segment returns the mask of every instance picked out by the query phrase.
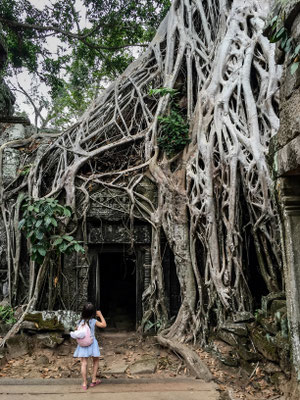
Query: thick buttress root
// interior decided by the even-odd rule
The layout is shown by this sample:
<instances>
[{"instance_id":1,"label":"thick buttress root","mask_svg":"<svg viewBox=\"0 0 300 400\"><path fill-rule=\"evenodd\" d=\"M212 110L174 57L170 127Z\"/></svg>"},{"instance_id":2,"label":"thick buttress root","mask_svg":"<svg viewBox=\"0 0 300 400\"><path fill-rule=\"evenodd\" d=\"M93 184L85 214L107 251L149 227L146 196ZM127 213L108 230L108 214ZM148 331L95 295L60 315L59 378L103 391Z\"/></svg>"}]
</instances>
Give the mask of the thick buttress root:
<instances>
[{"instance_id":1,"label":"thick buttress root","mask_svg":"<svg viewBox=\"0 0 300 400\"><path fill-rule=\"evenodd\" d=\"M197 378L202 379L208 382L212 380L212 375L208 368L202 361L195 351L194 351L186 345L175 341L175 340L168 339L158 334L157 339L158 343L165 347L167 347L173 351L177 355L182 358L188 367L191 374Z\"/></svg>"}]
</instances>

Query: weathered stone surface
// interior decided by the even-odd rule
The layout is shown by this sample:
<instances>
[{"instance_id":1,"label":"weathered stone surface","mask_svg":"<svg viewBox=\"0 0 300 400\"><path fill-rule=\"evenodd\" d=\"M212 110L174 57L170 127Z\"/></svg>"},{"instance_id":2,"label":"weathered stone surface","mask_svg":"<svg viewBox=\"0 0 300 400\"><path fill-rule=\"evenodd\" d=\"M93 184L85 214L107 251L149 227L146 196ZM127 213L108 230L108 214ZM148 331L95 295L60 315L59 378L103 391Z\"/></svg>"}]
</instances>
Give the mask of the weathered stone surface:
<instances>
[{"instance_id":1,"label":"weathered stone surface","mask_svg":"<svg viewBox=\"0 0 300 400\"><path fill-rule=\"evenodd\" d=\"M238 312L233 316L233 320L235 323L242 322L247 322L254 321L254 316L251 312L247 312L245 311L243 312Z\"/></svg>"},{"instance_id":2,"label":"weathered stone surface","mask_svg":"<svg viewBox=\"0 0 300 400\"><path fill-rule=\"evenodd\" d=\"M256 328L251 331L251 335L255 348L268 360L277 362L279 361L279 357L276 345L269 340L268 339L263 331L260 330Z\"/></svg>"},{"instance_id":3,"label":"weathered stone surface","mask_svg":"<svg viewBox=\"0 0 300 400\"><path fill-rule=\"evenodd\" d=\"M131 243L132 238L128 229L128 228L121 225L111 224L103 224L103 227L90 227L89 232L89 243ZM144 224L135 226L133 232L133 239L136 244L151 243L151 231L148 225Z\"/></svg>"},{"instance_id":4,"label":"weathered stone surface","mask_svg":"<svg viewBox=\"0 0 300 400\"><path fill-rule=\"evenodd\" d=\"M12 326L12 324L0 323L0 335L4 336L11 328Z\"/></svg>"},{"instance_id":5,"label":"weathered stone surface","mask_svg":"<svg viewBox=\"0 0 300 400\"><path fill-rule=\"evenodd\" d=\"M39 331L60 331L66 333L68 333L76 328L76 326L80 319L80 314L73 311L64 311L36 311L29 313L25 316L25 321L33 322L36 330Z\"/></svg>"},{"instance_id":6,"label":"weathered stone surface","mask_svg":"<svg viewBox=\"0 0 300 400\"><path fill-rule=\"evenodd\" d=\"M6 346L7 344L9 358L13 358L20 357L28 353L30 349L28 338L24 335L16 335L11 337L6 341Z\"/></svg>"},{"instance_id":7,"label":"weathered stone surface","mask_svg":"<svg viewBox=\"0 0 300 400\"><path fill-rule=\"evenodd\" d=\"M6 183L8 183L17 177L19 168L21 161L21 154L19 150L14 148L6 147L3 152L3 178ZM12 124L6 129L5 133L7 137L6 141L10 142L16 140L25 138L25 127L21 124Z\"/></svg>"},{"instance_id":8,"label":"weathered stone surface","mask_svg":"<svg viewBox=\"0 0 300 400\"><path fill-rule=\"evenodd\" d=\"M300 3L299 1L298 8L298 12L295 10L297 13L297 14L291 29L291 36L298 39L300 38Z\"/></svg>"},{"instance_id":9,"label":"weathered stone surface","mask_svg":"<svg viewBox=\"0 0 300 400\"><path fill-rule=\"evenodd\" d=\"M36 338L37 342L44 347L49 348L54 348L63 343L64 339L60 333L54 332L53 333L49 333L41 334L37 335Z\"/></svg>"},{"instance_id":10,"label":"weathered stone surface","mask_svg":"<svg viewBox=\"0 0 300 400\"><path fill-rule=\"evenodd\" d=\"M238 339L233 333L220 329L217 334L217 337L222 340L226 343L232 346L236 346L238 343Z\"/></svg>"},{"instance_id":11,"label":"weathered stone surface","mask_svg":"<svg viewBox=\"0 0 300 400\"><path fill-rule=\"evenodd\" d=\"M274 300L271 304L270 311L272 315L276 315L275 314L277 311L285 309L285 314L286 312L286 300Z\"/></svg>"},{"instance_id":12,"label":"weathered stone surface","mask_svg":"<svg viewBox=\"0 0 300 400\"><path fill-rule=\"evenodd\" d=\"M22 124L13 124L9 126L6 132L8 135L8 141L12 141L25 138L25 126Z\"/></svg>"},{"instance_id":13,"label":"weathered stone surface","mask_svg":"<svg viewBox=\"0 0 300 400\"><path fill-rule=\"evenodd\" d=\"M290 142L277 152L274 157L274 172L276 177L278 177L295 170L295 175L298 174L298 170L300 163L300 136L298 136ZM300 131L300 116L299 118L299 133Z\"/></svg>"},{"instance_id":14,"label":"weathered stone surface","mask_svg":"<svg viewBox=\"0 0 300 400\"><path fill-rule=\"evenodd\" d=\"M285 79L281 89L282 95L282 105L281 109L284 110L284 103L285 99L287 101L295 99L295 96L299 95L298 94L298 89L300 82L300 73L299 69L293 74L292 75L291 69L291 65L289 64L286 69L285 74ZM295 103L293 107L292 105L292 109L294 110L296 109L294 108L299 106ZM285 110L286 113L289 110ZM291 105L291 102L288 103ZM283 113L284 117L285 113Z\"/></svg>"},{"instance_id":15,"label":"weathered stone surface","mask_svg":"<svg viewBox=\"0 0 300 400\"><path fill-rule=\"evenodd\" d=\"M213 350L212 350L216 357L225 365L233 367L237 367L240 363L240 361L236 352L234 348L229 345L222 342L218 340L214 340L212 344Z\"/></svg>"},{"instance_id":16,"label":"weathered stone surface","mask_svg":"<svg viewBox=\"0 0 300 400\"><path fill-rule=\"evenodd\" d=\"M262 358L262 356L256 352L248 350L245 346L238 346L237 351L238 355L244 360L248 362L253 362L260 361Z\"/></svg>"},{"instance_id":17,"label":"weathered stone surface","mask_svg":"<svg viewBox=\"0 0 300 400\"><path fill-rule=\"evenodd\" d=\"M240 323L234 323L229 321L227 322L226 322L220 327L221 329L235 334L235 335L242 336L247 336L248 334L248 330L246 324Z\"/></svg>"},{"instance_id":18,"label":"weathered stone surface","mask_svg":"<svg viewBox=\"0 0 300 400\"><path fill-rule=\"evenodd\" d=\"M109 221L121 221L125 214L129 214L130 210L130 201L127 195L122 191L117 189L113 190L102 189L91 194L91 206L88 212L88 218L94 218ZM137 192L141 194L146 198L150 200L154 205L154 207L157 202L157 192L156 187L148 178L144 178L139 184L136 189ZM149 204L142 199L141 200L145 208L149 208Z\"/></svg>"},{"instance_id":19,"label":"weathered stone surface","mask_svg":"<svg viewBox=\"0 0 300 400\"><path fill-rule=\"evenodd\" d=\"M34 322L28 321L23 321L20 328L21 331L37 331L37 328Z\"/></svg>"},{"instance_id":20,"label":"weathered stone surface","mask_svg":"<svg viewBox=\"0 0 300 400\"><path fill-rule=\"evenodd\" d=\"M265 315L267 315L269 312L271 303L275 300L283 300L285 299L285 295L284 292L277 292L275 293L271 293L266 296L263 296L262 299L262 310Z\"/></svg>"},{"instance_id":21,"label":"weathered stone surface","mask_svg":"<svg viewBox=\"0 0 300 400\"><path fill-rule=\"evenodd\" d=\"M215 354L218 359L225 365L232 367L237 367L240 365L240 361L236 356L227 354L227 355L217 352Z\"/></svg>"},{"instance_id":22,"label":"weathered stone surface","mask_svg":"<svg viewBox=\"0 0 300 400\"><path fill-rule=\"evenodd\" d=\"M274 335L280 330L277 323L272 319L268 318L270 319L265 318L261 318L259 322L262 327L263 327L265 331Z\"/></svg>"},{"instance_id":23,"label":"weathered stone surface","mask_svg":"<svg viewBox=\"0 0 300 400\"><path fill-rule=\"evenodd\" d=\"M117 362L110 364L108 371L106 371L106 373L113 374L124 374L128 368L128 364L122 361L118 362Z\"/></svg>"},{"instance_id":24,"label":"weathered stone surface","mask_svg":"<svg viewBox=\"0 0 300 400\"><path fill-rule=\"evenodd\" d=\"M299 111L298 107L300 96L299 90L293 94L292 98L282 100L281 107L282 105L281 118L281 122L280 129L278 133L272 140L270 146L270 153L272 154L278 151L297 136L298 136L299 132L298 127L299 129Z\"/></svg>"},{"instance_id":25,"label":"weathered stone surface","mask_svg":"<svg viewBox=\"0 0 300 400\"><path fill-rule=\"evenodd\" d=\"M144 374L155 373L155 372L157 368L157 360L155 359L150 359L146 360L139 360L129 366L131 374Z\"/></svg>"}]
</instances>

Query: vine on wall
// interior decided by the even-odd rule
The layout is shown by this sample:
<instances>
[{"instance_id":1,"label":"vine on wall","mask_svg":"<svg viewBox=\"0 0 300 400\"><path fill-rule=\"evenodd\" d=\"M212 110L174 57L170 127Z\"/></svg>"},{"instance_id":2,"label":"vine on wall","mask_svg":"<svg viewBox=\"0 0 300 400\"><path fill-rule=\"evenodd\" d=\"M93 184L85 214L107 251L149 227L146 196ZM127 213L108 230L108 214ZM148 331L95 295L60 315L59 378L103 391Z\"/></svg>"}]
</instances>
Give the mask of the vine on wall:
<instances>
[{"instance_id":1,"label":"vine on wall","mask_svg":"<svg viewBox=\"0 0 300 400\"><path fill-rule=\"evenodd\" d=\"M273 17L269 24L267 28L267 35L271 43L278 43L280 49L287 55L288 59L288 63L290 66L290 70L292 75L298 70L300 63L300 45L296 39L292 36L290 30L285 26L286 20L286 15L283 9L283 5L281 3L279 13Z\"/></svg>"}]
</instances>

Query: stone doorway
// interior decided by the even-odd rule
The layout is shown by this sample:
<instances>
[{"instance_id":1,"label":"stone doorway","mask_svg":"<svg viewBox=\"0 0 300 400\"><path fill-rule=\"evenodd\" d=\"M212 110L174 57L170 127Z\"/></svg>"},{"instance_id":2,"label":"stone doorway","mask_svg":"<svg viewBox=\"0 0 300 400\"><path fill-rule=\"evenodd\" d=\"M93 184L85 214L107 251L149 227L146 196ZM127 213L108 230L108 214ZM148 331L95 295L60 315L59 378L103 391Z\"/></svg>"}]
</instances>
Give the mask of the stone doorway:
<instances>
[{"instance_id":1,"label":"stone doorway","mask_svg":"<svg viewBox=\"0 0 300 400\"><path fill-rule=\"evenodd\" d=\"M95 303L96 307L101 310L107 321L108 329L124 330L128 331L135 330L138 323L138 319L140 304L140 280L137 265L136 254L124 245L117 245L113 246L104 246L101 250L95 249L96 251L93 256L94 264L90 271L89 300Z\"/></svg>"}]
</instances>

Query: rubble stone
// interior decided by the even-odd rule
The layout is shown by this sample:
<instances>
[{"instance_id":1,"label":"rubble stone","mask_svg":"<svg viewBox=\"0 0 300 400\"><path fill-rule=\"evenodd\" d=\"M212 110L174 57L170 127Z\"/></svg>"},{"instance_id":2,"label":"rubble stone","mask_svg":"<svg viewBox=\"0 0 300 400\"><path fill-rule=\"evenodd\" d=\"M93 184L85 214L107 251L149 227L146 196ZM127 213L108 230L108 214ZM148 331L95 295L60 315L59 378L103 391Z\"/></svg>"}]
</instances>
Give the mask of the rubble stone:
<instances>
[{"instance_id":1,"label":"rubble stone","mask_svg":"<svg viewBox=\"0 0 300 400\"><path fill-rule=\"evenodd\" d=\"M242 322L247 322L254 321L254 317L252 313L244 311L245 312L238 312L234 315L233 320L235 323Z\"/></svg>"},{"instance_id":2,"label":"rubble stone","mask_svg":"<svg viewBox=\"0 0 300 400\"><path fill-rule=\"evenodd\" d=\"M235 334L235 335L242 336L248 336L248 330L246 325L241 323L233 323L229 321L227 322L225 322L221 327L221 329Z\"/></svg>"},{"instance_id":3,"label":"rubble stone","mask_svg":"<svg viewBox=\"0 0 300 400\"><path fill-rule=\"evenodd\" d=\"M140 360L130 365L130 370L131 374L144 374L155 373L155 372L157 368L157 360L155 359L149 359L147 360Z\"/></svg>"},{"instance_id":4,"label":"rubble stone","mask_svg":"<svg viewBox=\"0 0 300 400\"><path fill-rule=\"evenodd\" d=\"M122 362L116 362L111 364L107 373L112 374L124 374L126 371L128 367L128 363L127 365L126 363L121 361Z\"/></svg>"},{"instance_id":5,"label":"rubble stone","mask_svg":"<svg viewBox=\"0 0 300 400\"><path fill-rule=\"evenodd\" d=\"M50 333L40 334L36 336L36 340L44 347L48 348L52 348L52 349L63 343L64 339L60 333L54 332L52 333Z\"/></svg>"}]
</instances>

